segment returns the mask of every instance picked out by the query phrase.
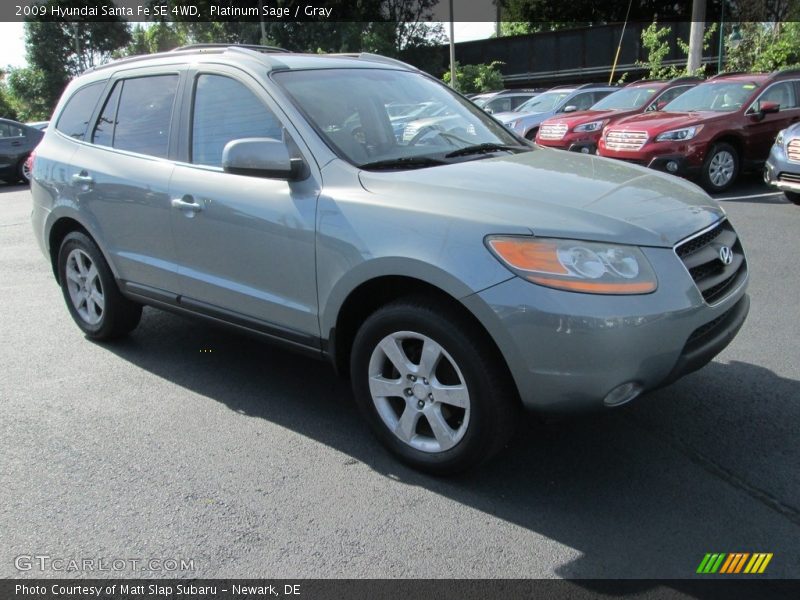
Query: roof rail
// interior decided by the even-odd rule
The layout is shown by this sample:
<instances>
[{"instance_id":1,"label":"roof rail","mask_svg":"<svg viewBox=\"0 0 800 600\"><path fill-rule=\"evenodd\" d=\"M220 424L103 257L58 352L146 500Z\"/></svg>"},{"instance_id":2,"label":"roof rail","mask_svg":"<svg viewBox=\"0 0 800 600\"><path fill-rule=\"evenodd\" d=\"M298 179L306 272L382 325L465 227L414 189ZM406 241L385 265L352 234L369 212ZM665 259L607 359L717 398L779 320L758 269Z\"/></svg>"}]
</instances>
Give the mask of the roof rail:
<instances>
[{"instance_id":1,"label":"roof rail","mask_svg":"<svg viewBox=\"0 0 800 600\"><path fill-rule=\"evenodd\" d=\"M793 68L789 67L791 68L778 69L769 74L771 78L783 75L791 75L800 76L800 68Z\"/></svg>"},{"instance_id":2,"label":"roof rail","mask_svg":"<svg viewBox=\"0 0 800 600\"><path fill-rule=\"evenodd\" d=\"M686 76L680 76L669 80L669 83L689 82L693 82L702 81L702 78L698 76L688 75Z\"/></svg>"},{"instance_id":3,"label":"roof rail","mask_svg":"<svg viewBox=\"0 0 800 600\"><path fill-rule=\"evenodd\" d=\"M288 53L291 51L275 46L258 45L227 43L199 43L182 46L174 49L173 52L194 50L213 49L242 48L255 51L269 53Z\"/></svg>"},{"instance_id":4,"label":"roof rail","mask_svg":"<svg viewBox=\"0 0 800 600\"><path fill-rule=\"evenodd\" d=\"M719 73L713 76L708 79L709 81L715 79L722 78L728 76L747 74L751 74L750 73L749 71L730 71L732 72L727 72Z\"/></svg>"},{"instance_id":5,"label":"roof rail","mask_svg":"<svg viewBox=\"0 0 800 600\"><path fill-rule=\"evenodd\" d=\"M358 53L337 53L325 54L328 56L353 58L397 66L416 71L420 70L413 66L397 59L392 58L376 54L364 52Z\"/></svg>"}]
</instances>

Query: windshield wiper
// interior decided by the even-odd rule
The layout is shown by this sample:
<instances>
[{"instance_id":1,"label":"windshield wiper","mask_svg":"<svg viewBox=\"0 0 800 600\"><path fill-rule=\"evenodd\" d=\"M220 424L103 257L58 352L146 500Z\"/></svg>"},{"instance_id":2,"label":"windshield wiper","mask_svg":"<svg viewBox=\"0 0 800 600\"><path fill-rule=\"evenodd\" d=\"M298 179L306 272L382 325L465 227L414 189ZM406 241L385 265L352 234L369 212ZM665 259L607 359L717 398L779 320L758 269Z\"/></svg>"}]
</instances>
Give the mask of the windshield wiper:
<instances>
[{"instance_id":1,"label":"windshield wiper","mask_svg":"<svg viewBox=\"0 0 800 600\"><path fill-rule=\"evenodd\" d=\"M410 156L381 160L358 165L360 169L409 169L443 165L448 164L445 160L422 156Z\"/></svg>"},{"instance_id":2,"label":"windshield wiper","mask_svg":"<svg viewBox=\"0 0 800 600\"><path fill-rule=\"evenodd\" d=\"M518 152L528 150L528 148L523 146L516 146L493 143L482 143L480 144L472 145L455 150L445 155L445 158L452 158L460 156L464 156L474 154L480 154L498 151L509 151Z\"/></svg>"}]
</instances>

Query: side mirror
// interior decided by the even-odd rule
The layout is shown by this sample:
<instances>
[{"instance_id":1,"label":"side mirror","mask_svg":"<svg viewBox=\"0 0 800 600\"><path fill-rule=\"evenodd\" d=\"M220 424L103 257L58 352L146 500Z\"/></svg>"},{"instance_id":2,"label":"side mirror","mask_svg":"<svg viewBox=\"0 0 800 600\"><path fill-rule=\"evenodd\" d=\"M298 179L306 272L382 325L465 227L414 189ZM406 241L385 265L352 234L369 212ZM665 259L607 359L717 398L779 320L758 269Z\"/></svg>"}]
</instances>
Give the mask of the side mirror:
<instances>
[{"instance_id":1,"label":"side mirror","mask_svg":"<svg viewBox=\"0 0 800 600\"><path fill-rule=\"evenodd\" d=\"M768 101L760 101L757 108L759 113L763 115L768 114L775 113L779 112L780 108L780 104L776 102Z\"/></svg>"},{"instance_id":2,"label":"side mirror","mask_svg":"<svg viewBox=\"0 0 800 600\"><path fill-rule=\"evenodd\" d=\"M567 113L573 112L577 111L577 106L573 105L569 105L565 107L564 108L562 112Z\"/></svg>"},{"instance_id":3,"label":"side mirror","mask_svg":"<svg viewBox=\"0 0 800 600\"><path fill-rule=\"evenodd\" d=\"M276 179L293 180L300 179L305 169L302 159L296 158L291 158L288 147L284 142L271 138L246 138L229 141L225 146L222 155L222 166L224 171L235 174Z\"/></svg>"}]
</instances>

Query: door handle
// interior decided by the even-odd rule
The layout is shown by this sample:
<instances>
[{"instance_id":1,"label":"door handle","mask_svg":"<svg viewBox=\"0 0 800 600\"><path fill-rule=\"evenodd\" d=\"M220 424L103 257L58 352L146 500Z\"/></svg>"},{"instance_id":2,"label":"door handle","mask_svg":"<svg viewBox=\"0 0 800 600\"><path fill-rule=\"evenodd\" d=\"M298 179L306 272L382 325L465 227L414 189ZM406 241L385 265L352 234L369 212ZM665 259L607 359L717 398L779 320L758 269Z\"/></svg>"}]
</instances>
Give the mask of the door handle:
<instances>
[{"instance_id":1,"label":"door handle","mask_svg":"<svg viewBox=\"0 0 800 600\"><path fill-rule=\"evenodd\" d=\"M94 180L86 171L82 171L79 173L73 174L71 179L74 184L80 185L89 186L94 184Z\"/></svg>"},{"instance_id":2,"label":"door handle","mask_svg":"<svg viewBox=\"0 0 800 600\"><path fill-rule=\"evenodd\" d=\"M202 206L196 203L191 195L186 195L181 198L173 199L171 201L171 206L183 210L187 210L196 213L202 211Z\"/></svg>"}]
</instances>

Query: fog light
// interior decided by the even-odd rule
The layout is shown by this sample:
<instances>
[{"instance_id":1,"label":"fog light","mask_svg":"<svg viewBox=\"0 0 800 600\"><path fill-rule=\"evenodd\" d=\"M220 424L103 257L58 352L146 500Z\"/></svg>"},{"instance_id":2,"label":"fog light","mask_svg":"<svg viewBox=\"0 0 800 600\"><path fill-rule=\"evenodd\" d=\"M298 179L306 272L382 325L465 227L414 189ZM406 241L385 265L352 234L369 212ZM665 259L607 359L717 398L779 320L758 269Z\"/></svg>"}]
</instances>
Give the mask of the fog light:
<instances>
[{"instance_id":1,"label":"fog light","mask_svg":"<svg viewBox=\"0 0 800 600\"><path fill-rule=\"evenodd\" d=\"M588 154L590 153L590 149L587 147L582 147L580 151L581 153Z\"/></svg>"},{"instance_id":2,"label":"fog light","mask_svg":"<svg viewBox=\"0 0 800 600\"><path fill-rule=\"evenodd\" d=\"M676 173L678 170L678 163L675 161L668 161L666 164L666 170L671 173Z\"/></svg>"},{"instance_id":3,"label":"fog light","mask_svg":"<svg viewBox=\"0 0 800 600\"><path fill-rule=\"evenodd\" d=\"M636 398L642 391L642 386L635 382L628 382L615 388L610 392L607 395L604 400L604 404L609 407L622 405Z\"/></svg>"}]
</instances>

